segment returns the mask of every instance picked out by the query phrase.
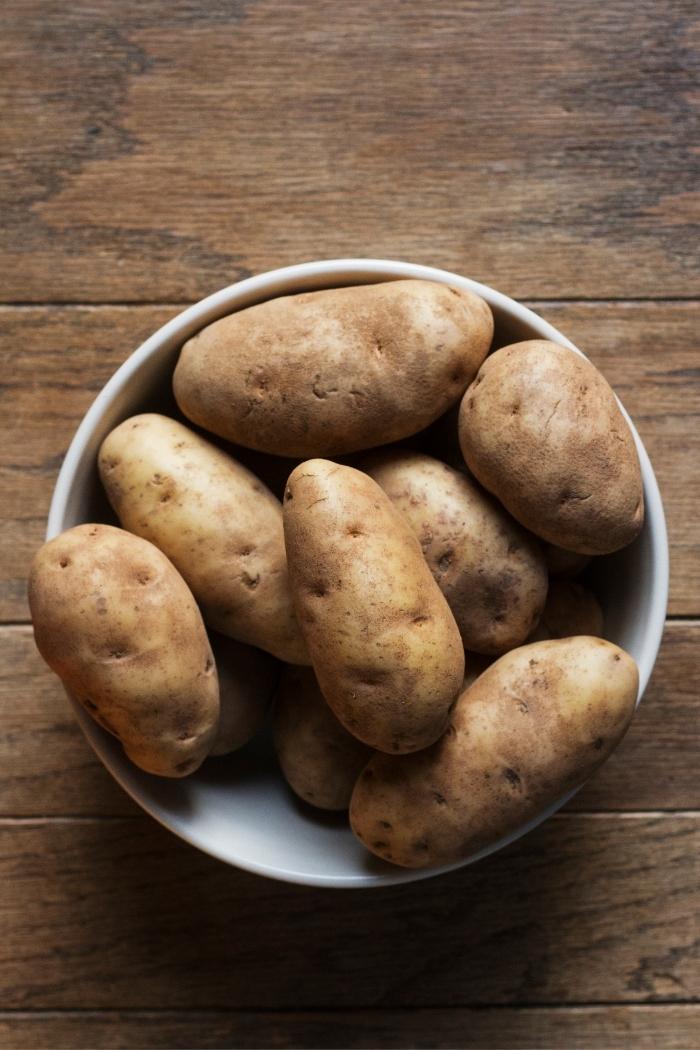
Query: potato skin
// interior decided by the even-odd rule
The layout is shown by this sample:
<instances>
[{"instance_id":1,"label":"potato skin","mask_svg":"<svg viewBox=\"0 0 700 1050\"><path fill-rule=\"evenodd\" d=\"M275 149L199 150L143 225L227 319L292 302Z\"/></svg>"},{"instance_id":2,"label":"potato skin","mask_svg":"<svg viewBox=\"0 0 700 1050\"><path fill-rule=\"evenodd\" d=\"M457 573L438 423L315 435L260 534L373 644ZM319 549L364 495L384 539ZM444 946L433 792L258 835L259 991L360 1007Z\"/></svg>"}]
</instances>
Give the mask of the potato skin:
<instances>
[{"instance_id":1,"label":"potato skin","mask_svg":"<svg viewBox=\"0 0 700 1050\"><path fill-rule=\"evenodd\" d=\"M433 282L408 280L327 290L277 298L227 316L206 327L183 346L172 385L179 408L190 420L230 441L266 452L292 457L329 456L369 448L408 436L426 427L461 396L488 351L493 333L493 319L488 305L476 295Z\"/></svg>"},{"instance_id":2,"label":"potato skin","mask_svg":"<svg viewBox=\"0 0 700 1050\"><path fill-rule=\"evenodd\" d=\"M549 543L543 543L542 548L546 566L550 576L565 577L574 577L583 571L591 561L591 556L573 552Z\"/></svg>"},{"instance_id":3,"label":"potato skin","mask_svg":"<svg viewBox=\"0 0 700 1050\"><path fill-rule=\"evenodd\" d=\"M598 637L603 637L604 623L603 611L596 597L587 587L575 580L553 579L550 583L547 599L540 621L530 637L530 641L586 635Z\"/></svg>"},{"instance_id":4,"label":"potato skin","mask_svg":"<svg viewBox=\"0 0 700 1050\"><path fill-rule=\"evenodd\" d=\"M181 777L194 771L206 757L216 734L219 715L219 694L216 668L200 612L184 580L164 555L147 541L109 525L87 524L70 529L44 545L35 555L29 581L29 598L36 644L46 663L59 675L68 690L100 725L119 738L129 759L147 772L168 777Z\"/></svg>"},{"instance_id":5,"label":"potato skin","mask_svg":"<svg viewBox=\"0 0 700 1050\"><path fill-rule=\"evenodd\" d=\"M151 541L168 556L189 585L209 626L242 642L265 649L284 661L307 664L309 659L293 609L287 571L280 503L257 477L230 456L173 419L157 414L143 414L125 420L106 437L99 452L99 471L107 495L124 528Z\"/></svg>"},{"instance_id":6,"label":"potato skin","mask_svg":"<svg viewBox=\"0 0 700 1050\"><path fill-rule=\"evenodd\" d=\"M414 533L378 485L365 474L353 468L318 459L301 464L289 478L284 501L284 526L293 596L319 684L328 703L345 728L374 749L398 753L416 750L432 743L445 728L450 705L460 689L464 671L464 653L456 623L426 563Z\"/></svg>"},{"instance_id":7,"label":"potato skin","mask_svg":"<svg viewBox=\"0 0 700 1050\"><path fill-rule=\"evenodd\" d=\"M425 454L404 449L393 449L370 453L361 466L381 487L409 523L419 540L426 560L454 616L466 649L487 655L501 654L524 642L541 616L547 592L547 575L538 543L468 476Z\"/></svg>"},{"instance_id":8,"label":"potato skin","mask_svg":"<svg viewBox=\"0 0 700 1050\"><path fill-rule=\"evenodd\" d=\"M309 804L325 810L336 811L347 810L356 780L372 754L372 750L349 733L337 719L323 697L313 671L309 668L286 667L276 697L273 724L273 738L281 770L288 784L297 795Z\"/></svg>"},{"instance_id":9,"label":"potato skin","mask_svg":"<svg viewBox=\"0 0 700 1050\"><path fill-rule=\"evenodd\" d=\"M642 529L644 510L641 471L633 437L606 380L592 364L569 349L544 340L532 340L501 348L487 359L464 396L459 414L459 437L464 458L473 474L519 522L543 539L573 552L592 555L609 553L630 544Z\"/></svg>"},{"instance_id":10,"label":"potato skin","mask_svg":"<svg viewBox=\"0 0 700 1050\"><path fill-rule=\"evenodd\" d=\"M251 740L265 725L279 676L280 664L268 654L259 649L245 645L221 634L210 632L209 637L216 664L219 682L220 702L220 715L217 733L210 751L212 757L222 756L238 750Z\"/></svg>"},{"instance_id":11,"label":"potato skin","mask_svg":"<svg viewBox=\"0 0 700 1050\"><path fill-rule=\"evenodd\" d=\"M418 868L463 860L522 826L587 778L605 760L624 735L633 714L638 688L638 671L631 657L612 643L595 638L581 637L535 643L515 649L492 664L459 698L453 710L448 731L433 747L406 757L374 755L356 783L351 802L350 819L353 832L374 854L401 866Z\"/></svg>"}]
</instances>

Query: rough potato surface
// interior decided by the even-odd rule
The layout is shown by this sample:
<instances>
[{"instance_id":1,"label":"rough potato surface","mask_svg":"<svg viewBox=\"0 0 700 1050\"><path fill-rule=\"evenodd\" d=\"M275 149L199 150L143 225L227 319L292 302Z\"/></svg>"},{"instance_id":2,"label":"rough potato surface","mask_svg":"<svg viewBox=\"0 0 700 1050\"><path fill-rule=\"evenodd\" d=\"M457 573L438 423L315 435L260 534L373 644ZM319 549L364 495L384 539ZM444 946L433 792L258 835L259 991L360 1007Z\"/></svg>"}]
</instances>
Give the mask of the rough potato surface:
<instances>
[{"instance_id":1,"label":"rough potato surface","mask_svg":"<svg viewBox=\"0 0 700 1050\"><path fill-rule=\"evenodd\" d=\"M590 776L618 744L632 719L638 688L638 671L632 658L617 646L597 638L582 637L539 642L518 648L498 659L457 699L446 734L430 748L410 756L374 755L359 778L351 800L350 817L354 833L373 853L396 864L416 868L460 861L495 843L536 816Z\"/></svg>"},{"instance_id":2,"label":"rough potato surface","mask_svg":"<svg viewBox=\"0 0 700 1050\"><path fill-rule=\"evenodd\" d=\"M171 418L156 414L144 414L127 419L108 435L99 451L99 473L109 499L123 527L151 541L168 556L189 585L209 626L242 642L265 649L284 661L308 664L308 656L294 612L289 585L284 544L281 503L256 476L223 451Z\"/></svg>"},{"instance_id":3,"label":"rough potato surface","mask_svg":"<svg viewBox=\"0 0 700 1050\"><path fill-rule=\"evenodd\" d=\"M323 695L344 727L371 747L388 752L409 752L429 745L441 734L447 722L449 707L460 689L464 671L464 651L455 621L425 561L415 534L378 485L363 472L325 460L312 460L299 465L289 478L284 501L284 524L292 590L300 622Z\"/></svg>"},{"instance_id":4,"label":"rough potato surface","mask_svg":"<svg viewBox=\"0 0 700 1050\"><path fill-rule=\"evenodd\" d=\"M273 731L275 748L282 773L293 791L306 802L321 809L336 811L347 810L356 780L372 753L371 749L348 732L336 718L322 695L313 671L309 668L288 667L284 671L276 698Z\"/></svg>"},{"instance_id":5,"label":"rough potato surface","mask_svg":"<svg viewBox=\"0 0 700 1050\"><path fill-rule=\"evenodd\" d=\"M278 298L234 313L209 325L183 346L172 384L179 407L191 421L233 442L266 452L299 457L338 455L387 443L422 430L460 398L488 351L494 330L489 306L475 294L432 282L409 280L320 291Z\"/></svg>"},{"instance_id":6,"label":"rough potato surface","mask_svg":"<svg viewBox=\"0 0 700 1050\"><path fill-rule=\"evenodd\" d=\"M210 752L211 756L221 756L238 750L251 740L265 725L279 674L279 663L268 654L259 649L245 645L225 636L211 632L209 637L215 659L219 681L220 701L220 715L217 734Z\"/></svg>"},{"instance_id":7,"label":"rough potato surface","mask_svg":"<svg viewBox=\"0 0 700 1050\"><path fill-rule=\"evenodd\" d=\"M194 771L208 754L216 733L219 714L219 692L215 663L199 610L184 580L164 555L147 541L111 526L86 524L71 529L45 544L35 556L29 582L29 597L36 643L42 657L94 719L122 742L127 757L147 772L169 777L181 777Z\"/></svg>"},{"instance_id":8,"label":"rough potato surface","mask_svg":"<svg viewBox=\"0 0 700 1050\"><path fill-rule=\"evenodd\" d=\"M642 529L644 510L641 470L632 433L618 406L609 384L592 364L569 349L543 339L517 343L498 350L485 361L463 398L459 419L459 436L463 455L472 473L524 526L543 539L573 552L592 555L610 553L631 543Z\"/></svg>"},{"instance_id":9,"label":"rough potato surface","mask_svg":"<svg viewBox=\"0 0 700 1050\"><path fill-rule=\"evenodd\" d=\"M382 488L409 523L420 542L426 560L453 613L466 649L488 655L501 654L524 642L539 619L547 592L547 575L538 542L507 514L500 505L468 476L427 455L404 449L390 449L370 454L363 462L362 467Z\"/></svg>"}]
</instances>

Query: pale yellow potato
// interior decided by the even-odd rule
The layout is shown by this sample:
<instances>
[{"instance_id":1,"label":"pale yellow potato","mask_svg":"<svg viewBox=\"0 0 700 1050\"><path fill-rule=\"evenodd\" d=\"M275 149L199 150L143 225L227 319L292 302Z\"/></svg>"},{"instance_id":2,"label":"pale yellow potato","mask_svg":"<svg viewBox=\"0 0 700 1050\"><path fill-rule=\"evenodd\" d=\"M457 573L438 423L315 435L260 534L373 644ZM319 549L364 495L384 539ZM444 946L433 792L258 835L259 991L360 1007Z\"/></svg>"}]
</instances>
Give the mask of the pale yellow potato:
<instances>
[{"instance_id":1,"label":"pale yellow potato","mask_svg":"<svg viewBox=\"0 0 700 1050\"><path fill-rule=\"evenodd\" d=\"M430 745L447 725L449 707L459 691L464 671L464 651L455 621L423 557L419 543L405 519L371 477L353 468L318 459L298 465L288 481L284 502L284 525L292 590L300 622L323 695L345 728L371 747L387 752L408 752Z\"/></svg>"},{"instance_id":2,"label":"pale yellow potato","mask_svg":"<svg viewBox=\"0 0 700 1050\"><path fill-rule=\"evenodd\" d=\"M29 599L36 643L42 657L94 719L120 740L128 757L144 771L167 777L182 777L194 771L208 754L216 734L219 716L219 692L216 669L203 621L191 592L169 560L150 543L123 530L100 524L86 524L70 529L44 545L34 557L29 583Z\"/></svg>"},{"instance_id":3,"label":"pale yellow potato","mask_svg":"<svg viewBox=\"0 0 700 1050\"><path fill-rule=\"evenodd\" d=\"M313 670L309 668L286 667L276 696L273 724L274 744L281 770L289 786L303 800L321 809L334 811L347 810L357 777L371 756L372 750L348 732L334 715L321 692Z\"/></svg>"},{"instance_id":4,"label":"pale yellow potato","mask_svg":"<svg viewBox=\"0 0 700 1050\"><path fill-rule=\"evenodd\" d=\"M520 523L546 541L574 552L591 555L611 553L634 541L645 520L641 470L632 433L606 380L592 363L567 348L539 339L506 346L488 357L462 400L459 419L459 436L463 455L472 473Z\"/></svg>"},{"instance_id":5,"label":"pale yellow potato","mask_svg":"<svg viewBox=\"0 0 700 1050\"><path fill-rule=\"evenodd\" d=\"M595 595L586 587L577 581L565 579L551 579L546 602L540 621L528 640L533 641L551 638L562 638L583 635L603 637L604 623L603 611Z\"/></svg>"},{"instance_id":6,"label":"pale yellow potato","mask_svg":"<svg viewBox=\"0 0 700 1050\"><path fill-rule=\"evenodd\" d=\"M266 722L279 675L279 663L262 650L238 642L233 639L210 631L209 638L215 659L219 680L220 702L220 716L217 734L210 752L210 756L222 756L240 749L262 730Z\"/></svg>"},{"instance_id":7,"label":"pale yellow potato","mask_svg":"<svg viewBox=\"0 0 700 1050\"><path fill-rule=\"evenodd\" d=\"M362 463L362 467L381 487L409 523L419 540L426 560L454 616L466 649L489 655L501 654L524 642L540 618L546 597L548 579L538 541L531 536L489 495L471 478L440 461L422 453L400 448L371 453Z\"/></svg>"},{"instance_id":8,"label":"pale yellow potato","mask_svg":"<svg viewBox=\"0 0 700 1050\"><path fill-rule=\"evenodd\" d=\"M619 743L632 718L638 690L638 672L634 660L620 648L600 638L584 637L539 642L513 650L492 664L457 700L446 734L431 748L409 756L374 755L360 776L351 799L350 818L354 834L376 855L401 866L419 868L464 860L526 824L587 779Z\"/></svg>"},{"instance_id":9,"label":"pale yellow potato","mask_svg":"<svg viewBox=\"0 0 700 1050\"><path fill-rule=\"evenodd\" d=\"M151 541L168 556L189 585L202 610L206 623L217 631L269 652L290 663L308 663L308 657L293 609L286 563L281 504L257 477L230 456L173 419L154 413L129 418L106 436L99 453L99 472L109 499L123 527Z\"/></svg>"},{"instance_id":10,"label":"pale yellow potato","mask_svg":"<svg viewBox=\"0 0 700 1050\"><path fill-rule=\"evenodd\" d=\"M432 282L407 280L311 292L278 298L245 309L213 322L183 345L172 385L179 408L189 420L235 443L270 453L294 457L329 456L369 448L403 438L426 427L459 399L488 352L493 334L493 319L488 305L476 295Z\"/></svg>"}]
</instances>

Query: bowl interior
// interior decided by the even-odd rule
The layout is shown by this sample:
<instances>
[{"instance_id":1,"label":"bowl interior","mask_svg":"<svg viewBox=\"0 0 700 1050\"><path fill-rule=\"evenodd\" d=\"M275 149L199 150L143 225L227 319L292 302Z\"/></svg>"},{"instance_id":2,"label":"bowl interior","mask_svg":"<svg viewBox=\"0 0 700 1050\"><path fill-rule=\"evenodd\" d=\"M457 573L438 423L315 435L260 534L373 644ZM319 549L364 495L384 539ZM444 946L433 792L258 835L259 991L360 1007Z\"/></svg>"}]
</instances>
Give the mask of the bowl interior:
<instances>
[{"instance_id":1,"label":"bowl interior","mask_svg":"<svg viewBox=\"0 0 700 1050\"><path fill-rule=\"evenodd\" d=\"M345 816L326 815L300 802L286 787L279 772L266 734L235 755L207 761L195 775L180 781L164 780L139 771L124 757L120 744L95 724L77 703L75 712L90 743L115 778L146 811L187 841L224 861L255 872L288 881L340 887L360 887L413 881L462 865L415 872L395 868L369 855L350 833ZM410 264L367 260L343 260L290 267L241 282L209 297L175 317L133 354L104 388L84 419L67 454L52 501L48 527L49 537L84 521L115 521L101 489L95 461L101 440L123 419L139 411L161 411L181 419L172 397L170 380L180 346L189 336L218 317L273 296L329 287L413 277L439 281L474 290L490 303L496 322L495 347L529 338L547 338L576 349L564 335L530 311L492 289L447 272ZM642 465L647 511L645 527L635 543L620 553L596 560L589 579L604 608L607 637L633 654L640 668L640 698L658 650L665 615L668 573L666 531L658 488L646 453L634 430ZM468 859L469 863L517 838L565 803L565 798L516 833Z\"/></svg>"}]
</instances>

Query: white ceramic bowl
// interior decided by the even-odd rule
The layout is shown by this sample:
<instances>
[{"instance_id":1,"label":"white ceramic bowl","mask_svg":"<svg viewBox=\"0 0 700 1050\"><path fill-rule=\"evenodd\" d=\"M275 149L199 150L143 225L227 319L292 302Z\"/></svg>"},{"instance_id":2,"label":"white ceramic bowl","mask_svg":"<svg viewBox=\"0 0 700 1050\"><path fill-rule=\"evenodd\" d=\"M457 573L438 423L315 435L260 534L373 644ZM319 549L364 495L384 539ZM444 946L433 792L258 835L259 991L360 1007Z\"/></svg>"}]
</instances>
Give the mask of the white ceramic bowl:
<instances>
[{"instance_id":1,"label":"white ceramic bowl","mask_svg":"<svg viewBox=\"0 0 700 1050\"><path fill-rule=\"evenodd\" d=\"M189 843L232 865L280 880L320 886L360 888L408 882L441 873L461 865L417 871L402 870L373 858L355 841L344 818L314 811L293 798L277 770L268 741L263 740L231 758L208 763L190 779L168 781L139 771L124 756L120 745L75 705L76 715L89 742L115 779L148 813ZM97 449L108 432L123 419L139 411L165 408L171 404L170 379L180 346L199 329L226 314L273 297L309 290L403 278L428 279L475 291L489 303L496 318L496 345L532 338L546 338L577 350L563 334L517 302L486 286L445 271L402 262L357 259L312 262L268 272L223 289L180 313L134 352L104 387L81 423L66 456L51 503L47 533L49 538L78 523L110 519L96 472ZM640 699L657 655L665 618L668 581L668 550L664 515L656 479L642 443L632 425L641 463L646 504L646 521L642 534L631 547L599 561L595 587L605 610L607 636L631 653L640 667ZM534 821L463 863L470 863L516 839L558 809L567 799L563 798Z\"/></svg>"}]
</instances>

